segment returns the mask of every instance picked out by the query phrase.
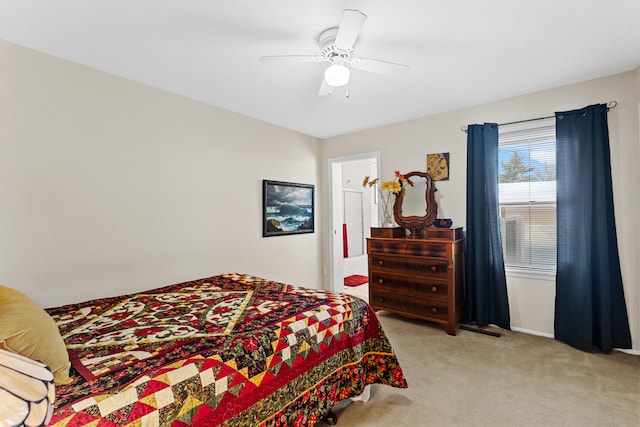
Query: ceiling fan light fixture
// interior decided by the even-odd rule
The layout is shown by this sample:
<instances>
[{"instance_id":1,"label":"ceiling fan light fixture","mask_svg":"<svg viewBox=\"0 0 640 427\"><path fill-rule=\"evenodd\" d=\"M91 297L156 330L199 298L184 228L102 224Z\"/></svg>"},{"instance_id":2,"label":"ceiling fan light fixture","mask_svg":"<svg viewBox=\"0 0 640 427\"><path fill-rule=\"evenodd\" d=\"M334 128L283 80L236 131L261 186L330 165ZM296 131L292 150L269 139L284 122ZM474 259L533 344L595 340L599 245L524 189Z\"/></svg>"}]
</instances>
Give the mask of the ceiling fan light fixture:
<instances>
[{"instance_id":1,"label":"ceiling fan light fixture","mask_svg":"<svg viewBox=\"0 0 640 427\"><path fill-rule=\"evenodd\" d=\"M326 83L331 86L336 87L344 86L349 82L350 74L350 70L346 66L339 64L333 64L326 69L324 74Z\"/></svg>"}]
</instances>

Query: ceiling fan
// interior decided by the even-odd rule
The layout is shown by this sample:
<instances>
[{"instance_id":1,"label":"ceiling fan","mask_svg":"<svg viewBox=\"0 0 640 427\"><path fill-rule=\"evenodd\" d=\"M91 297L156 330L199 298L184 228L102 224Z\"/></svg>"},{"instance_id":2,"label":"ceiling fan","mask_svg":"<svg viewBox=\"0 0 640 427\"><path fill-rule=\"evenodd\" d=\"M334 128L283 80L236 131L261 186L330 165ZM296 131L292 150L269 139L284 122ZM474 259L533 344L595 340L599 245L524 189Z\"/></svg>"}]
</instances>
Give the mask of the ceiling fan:
<instances>
[{"instance_id":1,"label":"ceiling fan","mask_svg":"<svg viewBox=\"0 0 640 427\"><path fill-rule=\"evenodd\" d=\"M319 96L332 95L333 88L344 86L349 82L350 74L349 68L386 75L396 75L408 72L409 66L375 59L354 56L354 44L366 20L367 16L360 11L347 9L343 13L342 19L339 27L331 28L323 32L320 36L318 42L320 50L320 55L297 55L263 56L259 60L264 63L321 62L328 62L332 64L325 70L323 80L318 93Z\"/></svg>"}]
</instances>

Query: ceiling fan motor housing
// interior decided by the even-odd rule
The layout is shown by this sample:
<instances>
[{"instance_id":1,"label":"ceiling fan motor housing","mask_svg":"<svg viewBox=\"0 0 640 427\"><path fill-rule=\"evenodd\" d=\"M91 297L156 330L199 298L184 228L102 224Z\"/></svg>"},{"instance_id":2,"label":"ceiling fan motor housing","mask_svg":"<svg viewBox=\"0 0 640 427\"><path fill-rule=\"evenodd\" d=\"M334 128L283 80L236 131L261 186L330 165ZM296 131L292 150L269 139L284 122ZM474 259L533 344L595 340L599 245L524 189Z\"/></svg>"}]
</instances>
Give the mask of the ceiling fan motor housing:
<instances>
[{"instance_id":1,"label":"ceiling fan motor housing","mask_svg":"<svg viewBox=\"0 0 640 427\"><path fill-rule=\"evenodd\" d=\"M354 49L343 50L338 48L335 44L336 37L338 30L337 26L324 31L320 36L318 41L322 57L326 60L332 63L342 64L352 57Z\"/></svg>"}]
</instances>

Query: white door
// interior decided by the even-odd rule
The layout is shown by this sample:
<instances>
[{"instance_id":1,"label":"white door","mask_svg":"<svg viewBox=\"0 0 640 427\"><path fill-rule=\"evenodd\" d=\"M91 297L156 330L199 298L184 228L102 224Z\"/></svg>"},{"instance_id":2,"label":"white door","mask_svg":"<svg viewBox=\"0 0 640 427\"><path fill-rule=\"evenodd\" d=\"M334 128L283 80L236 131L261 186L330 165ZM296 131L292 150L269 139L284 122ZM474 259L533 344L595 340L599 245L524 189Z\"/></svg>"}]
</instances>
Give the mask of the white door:
<instances>
[{"instance_id":1,"label":"white door","mask_svg":"<svg viewBox=\"0 0 640 427\"><path fill-rule=\"evenodd\" d=\"M364 254L364 233L363 210L363 193L358 191L343 190L344 210L344 220L346 225L347 237L348 257L356 257Z\"/></svg>"}]
</instances>

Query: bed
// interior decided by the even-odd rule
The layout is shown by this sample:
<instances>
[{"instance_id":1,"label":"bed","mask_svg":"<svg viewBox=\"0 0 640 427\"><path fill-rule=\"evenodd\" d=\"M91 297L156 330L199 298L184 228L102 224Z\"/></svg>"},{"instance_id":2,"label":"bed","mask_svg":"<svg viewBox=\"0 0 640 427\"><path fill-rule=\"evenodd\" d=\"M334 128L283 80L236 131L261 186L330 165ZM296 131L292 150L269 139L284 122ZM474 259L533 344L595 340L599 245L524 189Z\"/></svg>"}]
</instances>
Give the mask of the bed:
<instances>
[{"instance_id":1,"label":"bed","mask_svg":"<svg viewBox=\"0 0 640 427\"><path fill-rule=\"evenodd\" d=\"M338 402L361 394L367 385L376 383L406 389L407 383L395 354L371 307L362 300L345 294L302 288L241 274L226 274L168 286L141 293L102 299L47 309L60 330L71 360L72 383L57 386L55 408L50 426L170 425L175 426L312 426L325 417Z\"/></svg>"}]
</instances>

